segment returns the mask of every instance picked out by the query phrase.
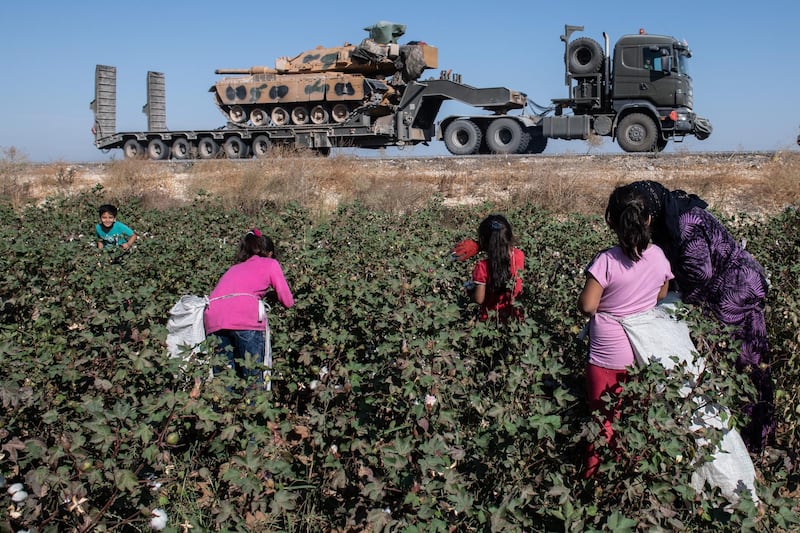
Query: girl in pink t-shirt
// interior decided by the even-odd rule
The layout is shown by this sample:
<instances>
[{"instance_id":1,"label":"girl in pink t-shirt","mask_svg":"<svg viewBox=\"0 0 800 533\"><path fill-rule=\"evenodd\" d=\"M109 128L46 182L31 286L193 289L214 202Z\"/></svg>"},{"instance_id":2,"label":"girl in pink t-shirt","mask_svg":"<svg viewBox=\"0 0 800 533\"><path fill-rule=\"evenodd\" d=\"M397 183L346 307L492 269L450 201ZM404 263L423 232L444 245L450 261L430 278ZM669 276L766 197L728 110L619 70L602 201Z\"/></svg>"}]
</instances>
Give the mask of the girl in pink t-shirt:
<instances>
[{"instance_id":1,"label":"girl in pink t-shirt","mask_svg":"<svg viewBox=\"0 0 800 533\"><path fill-rule=\"evenodd\" d=\"M258 369L245 369L243 365L246 353L250 353L258 364L271 366L271 361L264 358L268 355L267 336L268 328L267 317L260 312L259 302L271 287L275 290L279 302L289 309L295 303L279 263L274 257L274 244L269 237L262 235L258 228L247 232L241 241L235 259L235 264L224 273L209 296L210 303L204 317L206 333L215 335L219 339L218 352L227 355L229 364L241 379L255 378L258 383L263 382L263 371Z\"/></svg>"},{"instance_id":2,"label":"girl in pink t-shirt","mask_svg":"<svg viewBox=\"0 0 800 533\"><path fill-rule=\"evenodd\" d=\"M586 270L586 282L578 300L578 308L582 313L591 317L589 325L590 342L587 369L587 396L590 412L600 411L605 437L613 446L612 419L619 419L619 410L615 408L608 409L600 397L606 392L613 396L618 395L627 375L626 368L634 363L632 347L618 319L651 309L667 294L669 281L673 278L669 263L661 249L650 242L650 219L644 198L637 192L617 187L610 196L605 215L606 222L617 235L619 244L597 254ZM599 467L599 457L591 444L587 453L585 477L593 476Z\"/></svg>"}]
</instances>

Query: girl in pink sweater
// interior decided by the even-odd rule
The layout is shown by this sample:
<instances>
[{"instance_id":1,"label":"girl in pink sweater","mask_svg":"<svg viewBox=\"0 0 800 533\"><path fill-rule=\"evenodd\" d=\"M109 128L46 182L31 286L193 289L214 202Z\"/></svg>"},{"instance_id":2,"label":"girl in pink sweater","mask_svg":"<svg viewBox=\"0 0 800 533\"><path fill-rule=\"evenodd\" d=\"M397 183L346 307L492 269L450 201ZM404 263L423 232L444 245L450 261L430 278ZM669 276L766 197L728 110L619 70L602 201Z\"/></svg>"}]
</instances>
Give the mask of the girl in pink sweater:
<instances>
[{"instance_id":1,"label":"girl in pink sweater","mask_svg":"<svg viewBox=\"0 0 800 533\"><path fill-rule=\"evenodd\" d=\"M257 382L263 382L263 371L259 369L245 369L242 364L247 352L261 365L271 366L271 355L269 351L269 328L266 315L260 303L269 288L274 288L279 302L289 309L295 303L279 263L274 257L274 243L255 228L246 233L240 243L235 259L235 264L224 273L209 296L210 304L205 313L204 321L207 334L214 334L219 338L218 352L227 355L229 364L240 378L255 377Z\"/></svg>"}]
</instances>

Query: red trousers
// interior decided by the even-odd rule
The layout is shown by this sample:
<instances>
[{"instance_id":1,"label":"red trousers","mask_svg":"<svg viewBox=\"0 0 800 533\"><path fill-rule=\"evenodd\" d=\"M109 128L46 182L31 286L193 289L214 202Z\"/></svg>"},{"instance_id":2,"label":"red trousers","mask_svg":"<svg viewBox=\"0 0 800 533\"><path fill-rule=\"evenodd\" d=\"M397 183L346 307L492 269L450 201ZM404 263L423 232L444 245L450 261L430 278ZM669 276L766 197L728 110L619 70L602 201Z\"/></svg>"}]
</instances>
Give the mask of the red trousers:
<instances>
[{"instance_id":1,"label":"red trousers","mask_svg":"<svg viewBox=\"0 0 800 533\"><path fill-rule=\"evenodd\" d=\"M611 447L615 446L612 424L612 420L618 420L620 416L619 402L607 407L601 396L607 392L613 397L619 395L623 384L627 378L627 370L621 370L607 369L588 363L586 373L588 406L591 413L599 412L603 428L601 432ZM591 442L587 448L585 460L585 468L584 477L589 478L596 473L600 465L600 458Z\"/></svg>"}]
</instances>

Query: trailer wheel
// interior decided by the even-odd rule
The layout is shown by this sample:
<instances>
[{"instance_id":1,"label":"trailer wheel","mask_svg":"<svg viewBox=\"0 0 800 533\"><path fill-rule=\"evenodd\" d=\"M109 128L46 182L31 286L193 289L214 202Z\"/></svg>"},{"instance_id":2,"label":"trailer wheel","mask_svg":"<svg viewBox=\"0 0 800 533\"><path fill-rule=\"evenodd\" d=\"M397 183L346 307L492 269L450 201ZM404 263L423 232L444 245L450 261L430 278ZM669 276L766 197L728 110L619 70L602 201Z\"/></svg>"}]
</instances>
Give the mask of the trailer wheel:
<instances>
[{"instance_id":1,"label":"trailer wheel","mask_svg":"<svg viewBox=\"0 0 800 533\"><path fill-rule=\"evenodd\" d=\"M169 158L169 149L164 142L160 139L152 139L149 143L147 147L147 154L150 159L155 160L163 160Z\"/></svg>"},{"instance_id":2,"label":"trailer wheel","mask_svg":"<svg viewBox=\"0 0 800 533\"><path fill-rule=\"evenodd\" d=\"M459 119L452 122L446 127L444 135L444 141L447 148L453 155L469 155L477 153L481 145L482 133L480 129L475 123L470 120L464 119Z\"/></svg>"},{"instance_id":3,"label":"trailer wheel","mask_svg":"<svg viewBox=\"0 0 800 533\"><path fill-rule=\"evenodd\" d=\"M267 135L259 135L254 138L252 144L252 150L254 155L258 158L262 158L268 156L270 151L272 147L272 142Z\"/></svg>"},{"instance_id":4,"label":"trailer wheel","mask_svg":"<svg viewBox=\"0 0 800 533\"><path fill-rule=\"evenodd\" d=\"M190 159L192 155L192 148L191 144L187 139L181 138L176 138L172 144L171 151L171 155L173 159L177 159L182 160Z\"/></svg>"},{"instance_id":5,"label":"trailer wheel","mask_svg":"<svg viewBox=\"0 0 800 533\"><path fill-rule=\"evenodd\" d=\"M128 139L124 144L123 149L124 155L126 159L139 159L143 157L145 152L143 145L134 139Z\"/></svg>"},{"instance_id":6,"label":"trailer wheel","mask_svg":"<svg viewBox=\"0 0 800 533\"><path fill-rule=\"evenodd\" d=\"M602 65L604 57L603 49L599 43L592 38L582 37L574 40L569 44L568 51L568 67L570 72L575 75L581 75L592 74L598 72Z\"/></svg>"},{"instance_id":7,"label":"trailer wheel","mask_svg":"<svg viewBox=\"0 0 800 533\"><path fill-rule=\"evenodd\" d=\"M619 146L626 152L644 152L653 151L656 144L656 139L658 135L657 127L653 119L642 113L631 113L623 118L618 125L616 134Z\"/></svg>"},{"instance_id":8,"label":"trailer wheel","mask_svg":"<svg viewBox=\"0 0 800 533\"><path fill-rule=\"evenodd\" d=\"M509 118L500 118L491 122L486 130L486 141L487 147L491 153L503 154L522 153L527 151L530 140L530 134L522 128L521 124L516 120Z\"/></svg>"},{"instance_id":9,"label":"trailer wheel","mask_svg":"<svg viewBox=\"0 0 800 533\"><path fill-rule=\"evenodd\" d=\"M201 138L198 144L198 157L201 159L214 159L217 157L219 150L219 146L215 140L209 137Z\"/></svg>"},{"instance_id":10,"label":"trailer wheel","mask_svg":"<svg viewBox=\"0 0 800 533\"><path fill-rule=\"evenodd\" d=\"M223 147L225 154L228 159L242 159L248 157L248 146L240 137L232 136L225 140Z\"/></svg>"},{"instance_id":11,"label":"trailer wheel","mask_svg":"<svg viewBox=\"0 0 800 533\"><path fill-rule=\"evenodd\" d=\"M529 132L530 134L530 139L527 150L527 153L532 154L539 154L544 152L547 146L548 138L543 136L541 128L535 128L534 131Z\"/></svg>"}]
</instances>

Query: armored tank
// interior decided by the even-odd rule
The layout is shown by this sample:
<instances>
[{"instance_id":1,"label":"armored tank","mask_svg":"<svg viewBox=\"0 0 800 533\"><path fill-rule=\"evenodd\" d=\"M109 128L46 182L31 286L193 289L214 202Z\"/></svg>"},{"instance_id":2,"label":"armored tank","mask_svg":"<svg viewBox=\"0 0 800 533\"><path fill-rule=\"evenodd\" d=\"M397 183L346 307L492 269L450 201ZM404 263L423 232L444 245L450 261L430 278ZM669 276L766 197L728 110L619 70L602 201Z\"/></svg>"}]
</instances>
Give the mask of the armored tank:
<instances>
[{"instance_id":1,"label":"armored tank","mask_svg":"<svg viewBox=\"0 0 800 533\"><path fill-rule=\"evenodd\" d=\"M382 21L363 29L370 33L358 46L345 43L341 47L325 48L320 46L291 57L281 57L276 60L275 67L257 66L246 69L218 69L214 73L229 76L219 80L210 88L220 109L230 122L242 125L249 123L254 127L334 123L345 123L353 113L364 113L373 116L384 116L392 113L398 104L406 84L419 78L425 69L438 68L438 49L420 41L401 45L396 40L405 33L405 25Z\"/></svg>"}]
</instances>

